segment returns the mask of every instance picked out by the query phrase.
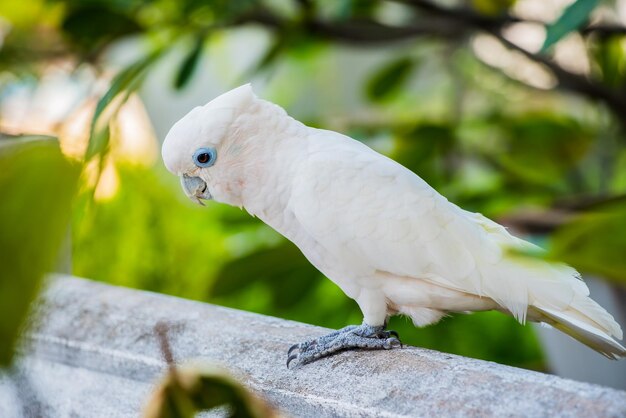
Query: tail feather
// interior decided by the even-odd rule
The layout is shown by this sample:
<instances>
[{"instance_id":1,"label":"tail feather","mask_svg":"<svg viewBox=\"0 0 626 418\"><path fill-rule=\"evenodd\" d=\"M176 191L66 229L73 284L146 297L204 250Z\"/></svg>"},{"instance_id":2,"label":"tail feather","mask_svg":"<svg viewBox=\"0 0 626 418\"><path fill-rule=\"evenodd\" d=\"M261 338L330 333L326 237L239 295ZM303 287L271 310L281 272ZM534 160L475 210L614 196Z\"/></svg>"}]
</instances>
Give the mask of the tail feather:
<instances>
[{"instance_id":1,"label":"tail feather","mask_svg":"<svg viewBox=\"0 0 626 418\"><path fill-rule=\"evenodd\" d=\"M538 258L524 257L514 257L515 251L508 256L504 249L513 249L525 251L542 251L539 247L513 236L502 226L481 215L463 211L466 217L481 227L483 240L477 243L475 248L485 248L495 244L502 249L504 256L500 260L484 259L484 251L476 254L477 266L484 280L478 284L479 294L488 296L503 307L523 324L528 313L528 319L549 324L608 357L614 359L626 356L626 349L613 338L622 339L623 334L619 325L607 311L589 297L589 290L577 271L570 266Z\"/></svg>"},{"instance_id":2,"label":"tail feather","mask_svg":"<svg viewBox=\"0 0 626 418\"><path fill-rule=\"evenodd\" d=\"M569 335L584 344L602 354L610 359L618 359L626 357L626 348L610 336L612 335L621 335L621 330L618 325L607 312L591 299L585 298L593 304L596 310L600 310L602 314L599 319L592 319L584 313L580 311L574 311L566 312L534 305L531 309L537 313L538 319ZM615 326L620 333L607 332L607 328L614 330ZM606 317L611 318L608 322ZM606 326L606 322L611 326ZM598 324L603 322L605 325Z\"/></svg>"},{"instance_id":3,"label":"tail feather","mask_svg":"<svg viewBox=\"0 0 626 418\"><path fill-rule=\"evenodd\" d=\"M572 314L578 319L596 326L606 333L620 340L623 338L623 333L619 324L614 320L613 316L606 311L603 307L589 297L579 296L578 295L572 303L570 308L565 312L568 314Z\"/></svg>"}]
</instances>

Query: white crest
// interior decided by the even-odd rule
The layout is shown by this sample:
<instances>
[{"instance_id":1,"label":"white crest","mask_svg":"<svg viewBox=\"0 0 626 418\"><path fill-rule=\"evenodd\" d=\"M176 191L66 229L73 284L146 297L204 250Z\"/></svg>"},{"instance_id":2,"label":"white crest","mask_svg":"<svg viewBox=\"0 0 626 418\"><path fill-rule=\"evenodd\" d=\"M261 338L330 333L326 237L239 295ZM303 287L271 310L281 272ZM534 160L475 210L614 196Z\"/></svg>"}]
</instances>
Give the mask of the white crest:
<instances>
[{"instance_id":1,"label":"white crest","mask_svg":"<svg viewBox=\"0 0 626 418\"><path fill-rule=\"evenodd\" d=\"M207 110L221 108L240 109L244 108L257 98L253 91L251 84L249 83L233 89L217 97L209 102L203 107Z\"/></svg>"}]
</instances>

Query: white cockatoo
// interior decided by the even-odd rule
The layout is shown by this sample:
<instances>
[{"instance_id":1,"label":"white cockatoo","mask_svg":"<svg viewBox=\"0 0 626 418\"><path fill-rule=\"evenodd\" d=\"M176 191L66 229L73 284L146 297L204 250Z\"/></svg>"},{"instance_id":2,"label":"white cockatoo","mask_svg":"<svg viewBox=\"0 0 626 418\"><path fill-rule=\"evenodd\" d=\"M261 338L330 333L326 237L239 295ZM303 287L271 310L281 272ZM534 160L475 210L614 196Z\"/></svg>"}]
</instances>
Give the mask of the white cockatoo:
<instances>
[{"instance_id":1,"label":"white cockatoo","mask_svg":"<svg viewBox=\"0 0 626 418\"><path fill-rule=\"evenodd\" d=\"M435 323L450 312L497 310L513 316L522 324L527 320L549 324L610 358L626 357L626 349L613 338L622 339L622 331L611 315L589 297L589 290L575 270L567 265L510 255L510 249L530 249L533 245L509 234L505 228L480 214L468 212L451 203L410 170L353 139L335 132L308 127L288 116L282 108L255 96L249 84L221 95L204 106L195 108L172 127L163 144L162 155L167 169L180 177L185 194L198 202L209 199L244 208L296 244L310 262L357 302L364 316L362 325L349 326L320 338L294 345L288 352L288 362L304 364L337 351L350 348L389 348L401 346L396 333L386 330L386 320L393 314L407 315L419 327Z\"/></svg>"}]
</instances>

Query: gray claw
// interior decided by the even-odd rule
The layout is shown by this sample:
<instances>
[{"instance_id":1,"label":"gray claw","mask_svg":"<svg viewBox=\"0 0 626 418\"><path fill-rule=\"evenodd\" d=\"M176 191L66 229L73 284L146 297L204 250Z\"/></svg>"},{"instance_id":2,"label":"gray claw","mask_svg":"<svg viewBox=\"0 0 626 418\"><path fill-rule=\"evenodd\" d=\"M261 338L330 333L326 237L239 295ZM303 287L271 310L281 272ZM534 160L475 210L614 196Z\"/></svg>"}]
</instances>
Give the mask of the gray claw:
<instances>
[{"instance_id":1,"label":"gray claw","mask_svg":"<svg viewBox=\"0 0 626 418\"><path fill-rule=\"evenodd\" d=\"M292 361L298 358L298 356L297 354L293 354L288 357L286 365L289 370L289 366Z\"/></svg>"},{"instance_id":2,"label":"gray claw","mask_svg":"<svg viewBox=\"0 0 626 418\"><path fill-rule=\"evenodd\" d=\"M386 349L398 348L402 348L403 346L401 342L398 338L390 338L386 340L384 347Z\"/></svg>"},{"instance_id":3,"label":"gray claw","mask_svg":"<svg viewBox=\"0 0 626 418\"><path fill-rule=\"evenodd\" d=\"M292 352L300 347L300 346L299 342L298 344L295 344L290 347L288 351L288 356L290 356Z\"/></svg>"}]
</instances>

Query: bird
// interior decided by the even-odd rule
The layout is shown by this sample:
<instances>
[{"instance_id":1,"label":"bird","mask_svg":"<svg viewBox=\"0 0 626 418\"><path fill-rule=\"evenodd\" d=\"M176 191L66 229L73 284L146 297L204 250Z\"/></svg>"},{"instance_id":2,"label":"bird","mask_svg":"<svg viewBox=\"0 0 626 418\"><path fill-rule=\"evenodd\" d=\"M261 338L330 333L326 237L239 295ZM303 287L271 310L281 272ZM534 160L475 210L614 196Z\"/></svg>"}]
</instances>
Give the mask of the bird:
<instances>
[{"instance_id":1,"label":"bird","mask_svg":"<svg viewBox=\"0 0 626 418\"><path fill-rule=\"evenodd\" d=\"M282 107L257 97L249 83L229 91L192 110L172 126L162 144L162 157L167 170L180 177L183 192L196 203L211 200L245 209L295 244L312 265L357 303L363 315L362 325L350 325L326 335L295 344L287 352L287 368L298 367L341 351L352 349L390 349L403 346L397 333L387 329L387 321L393 315L408 316L417 328L433 324L450 314L495 310L514 317L521 323L532 321L552 326L611 359L626 357L626 349L618 342L623 336L620 326L606 310L589 297L589 290L575 269L565 264L540 258L513 256L516 251L526 252L536 250L536 246L511 234L506 228L479 213L467 211L449 201L412 171L354 139L337 132L309 127L289 116Z\"/></svg>"}]
</instances>

